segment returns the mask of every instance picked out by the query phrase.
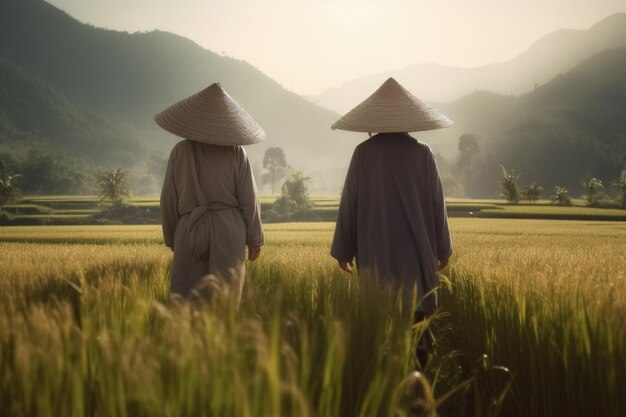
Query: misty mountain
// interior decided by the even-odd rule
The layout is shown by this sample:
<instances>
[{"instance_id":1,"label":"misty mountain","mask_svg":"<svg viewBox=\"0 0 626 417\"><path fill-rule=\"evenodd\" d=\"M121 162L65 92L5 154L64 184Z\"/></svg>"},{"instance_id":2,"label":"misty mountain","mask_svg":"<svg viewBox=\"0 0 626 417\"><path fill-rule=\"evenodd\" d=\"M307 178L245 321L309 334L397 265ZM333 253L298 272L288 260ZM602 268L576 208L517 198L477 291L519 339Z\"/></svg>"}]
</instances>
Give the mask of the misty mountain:
<instances>
[{"instance_id":1,"label":"misty mountain","mask_svg":"<svg viewBox=\"0 0 626 417\"><path fill-rule=\"evenodd\" d=\"M59 150L72 157L80 157L92 162L129 164L133 162L132 155L140 154L144 149L136 138L116 124L94 113L85 110L76 105L48 85L9 62L0 60L0 143L8 145L18 139L21 145L34 144Z\"/></svg>"},{"instance_id":2,"label":"misty mountain","mask_svg":"<svg viewBox=\"0 0 626 417\"><path fill-rule=\"evenodd\" d=\"M52 193L57 194L80 193L93 193L99 164L133 166L136 162L136 156L144 154L144 148L128 131L98 114L87 111L76 105L48 85L9 62L0 60L0 174L21 174L22 190L28 193Z\"/></svg>"},{"instance_id":3,"label":"misty mountain","mask_svg":"<svg viewBox=\"0 0 626 417\"><path fill-rule=\"evenodd\" d=\"M139 143L146 148L147 153L160 152L164 157L178 139L158 128L153 120L153 115L168 105L217 81L267 130L268 138L264 143L247 148L252 160L260 160L266 147L282 146L290 163L314 176L326 167L347 164L350 153L356 142L351 136L330 130L330 125L340 116L313 104L303 98L286 90L247 62L216 54L180 36L159 31L133 34L97 28L81 23L43 0L0 0L0 59L10 62L57 93L63 103L61 108L84 109L81 119L90 119L84 114L97 115L119 127L118 141L111 144L139 161L144 155L134 144ZM38 134L63 150L75 144L60 142L54 131L43 125ZM37 112L29 113L34 125L39 123ZM93 141L88 128L84 135L86 141ZM11 91L12 97L19 97L20 91Z\"/></svg>"},{"instance_id":4,"label":"misty mountain","mask_svg":"<svg viewBox=\"0 0 626 417\"><path fill-rule=\"evenodd\" d=\"M438 107L456 121L456 126L429 134L430 140L450 140L464 133L477 134L481 148L472 188L481 196L494 195L500 170L499 165L522 172L522 182L527 184L537 179L549 192L555 185L567 186L574 191L578 190L581 178L595 176L608 183L615 179L626 165L626 68L626 48L619 48L598 53L566 73L558 76L550 82L520 97L506 96L483 92L475 92L451 104Z\"/></svg>"},{"instance_id":5,"label":"misty mountain","mask_svg":"<svg viewBox=\"0 0 626 417\"><path fill-rule=\"evenodd\" d=\"M559 74L568 71L584 60L603 50L626 46L626 13L617 13L606 18L586 30L562 29L542 37L525 52L508 61L474 68L460 68L428 63L410 66L405 68L361 78L347 82L338 87L327 90L317 96L310 97L311 100L327 108L343 113L361 101L390 76L394 77L408 89L424 100L436 102L451 102L476 90L483 90L503 94L520 94L533 90L536 85L544 84Z\"/></svg>"},{"instance_id":6,"label":"misty mountain","mask_svg":"<svg viewBox=\"0 0 626 417\"><path fill-rule=\"evenodd\" d=\"M245 61L218 55L182 37L164 32L128 33L95 28L81 23L42 0L0 0L0 172L23 173L30 192L65 193L83 191L93 183L93 175L104 166L124 165L132 168L134 181L145 185L144 189L158 190L164 160L177 138L159 129L153 121L154 112L218 80L262 125L269 135L265 143L247 147L258 177L263 153L268 146L282 146L291 165L305 170L315 181L311 188L318 192L335 192L340 188L352 149L365 135L331 131L329 127L339 116L288 91ZM453 102L435 105L457 123L453 127L416 135L446 157L448 166L454 162L458 137L466 133L477 134L481 147L472 189L482 196L494 196L500 163L522 172L522 182L537 180L547 189L558 183L575 189L583 175L593 175L610 182L624 165L626 126L626 59L624 49L614 49L592 56L592 52L624 41L625 14L616 14L585 31L558 31L536 43L528 52L511 61L473 70L461 70L461 74L482 73L477 79L492 82L481 87L495 92L473 90L482 86L472 83L470 93ZM519 97L501 94L496 80L506 80L512 88L506 92L531 91ZM435 78L427 83L438 88L447 83ZM399 77L401 81L422 97L419 89ZM364 97L377 87L378 81L363 91ZM363 97L351 100L351 107Z\"/></svg>"}]
</instances>

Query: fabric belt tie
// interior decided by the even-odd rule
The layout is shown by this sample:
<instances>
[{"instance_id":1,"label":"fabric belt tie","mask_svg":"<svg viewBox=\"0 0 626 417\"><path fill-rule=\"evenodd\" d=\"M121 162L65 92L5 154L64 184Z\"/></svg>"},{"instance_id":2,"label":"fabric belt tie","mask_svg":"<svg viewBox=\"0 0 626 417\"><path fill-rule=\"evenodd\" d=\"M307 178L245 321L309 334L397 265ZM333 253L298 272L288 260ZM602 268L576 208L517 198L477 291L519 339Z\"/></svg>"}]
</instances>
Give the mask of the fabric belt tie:
<instances>
[{"instance_id":1,"label":"fabric belt tie","mask_svg":"<svg viewBox=\"0 0 626 417\"><path fill-rule=\"evenodd\" d=\"M194 256L199 259L203 259L208 257L209 253L213 224L210 218L210 212L232 209L236 207L219 203L213 203L215 204L196 206L190 213L188 221L188 244Z\"/></svg>"}]
</instances>

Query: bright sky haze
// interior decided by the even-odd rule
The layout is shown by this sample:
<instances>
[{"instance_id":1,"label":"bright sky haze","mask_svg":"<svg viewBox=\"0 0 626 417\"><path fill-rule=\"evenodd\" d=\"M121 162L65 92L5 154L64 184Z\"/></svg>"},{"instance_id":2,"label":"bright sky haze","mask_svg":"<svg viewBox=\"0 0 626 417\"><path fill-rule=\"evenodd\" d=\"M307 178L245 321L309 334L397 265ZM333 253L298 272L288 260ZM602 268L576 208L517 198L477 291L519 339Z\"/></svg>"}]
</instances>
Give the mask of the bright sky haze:
<instances>
[{"instance_id":1,"label":"bright sky haze","mask_svg":"<svg viewBox=\"0 0 626 417\"><path fill-rule=\"evenodd\" d=\"M561 28L585 29L613 13L626 11L626 1L620 0L389 0L147 0L48 0L81 21L100 27L132 32L158 29L182 35L215 52L246 60L290 90L302 94L317 94L326 89L358 77L428 62L464 67L480 66L509 59L524 51L541 36Z\"/></svg>"}]
</instances>

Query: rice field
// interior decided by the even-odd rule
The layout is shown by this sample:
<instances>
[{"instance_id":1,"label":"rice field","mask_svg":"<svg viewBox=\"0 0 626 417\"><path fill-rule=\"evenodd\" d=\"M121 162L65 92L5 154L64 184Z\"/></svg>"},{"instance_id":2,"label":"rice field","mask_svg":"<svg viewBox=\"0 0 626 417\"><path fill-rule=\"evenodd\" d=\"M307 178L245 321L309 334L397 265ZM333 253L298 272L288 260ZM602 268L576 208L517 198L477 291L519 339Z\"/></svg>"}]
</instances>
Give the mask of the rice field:
<instances>
[{"instance_id":1,"label":"rice field","mask_svg":"<svg viewBox=\"0 0 626 417\"><path fill-rule=\"evenodd\" d=\"M527 219L580 220L616 221L626 221L626 210L615 208L605 208L587 207L583 200L574 200L574 207L563 207L552 205L550 200L541 200L534 204L526 204L512 205L503 200L491 199L482 200L470 199L448 198L446 202L449 217L504 218ZM104 224L97 216L106 205L96 196L64 196L26 196L21 202L4 206L0 213L0 225L75 225ZM310 197L314 207L303 212L293 214L287 217L271 215L271 208L277 196L261 196L260 201L267 222L304 221L320 221L324 222L335 221L338 211L339 195L317 195ZM159 196L137 196L126 201L129 205L139 209L132 223L158 224L160 219ZM115 221L110 219L109 224Z\"/></svg>"},{"instance_id":2,"label":"rice field","mask_svg":"<svg viewBox=\"0 0 626 417\"><path fill-rule=\"evenodd\" d=\"M333 223L295 223L266 225L267 242L259 261L248 266L246 294L240 308L234 305L227 289L214 282L217 294L210 302L168 303L168 271L172 253L163 246L159 226L53 226L0 227L0 416L363 416L456 415L495 416L620 416L626 406L626 251L626 223L566 221L453 218L451 222L455 251L440 291L441 311L425 326L412 327L413 300L407 293L341 273L328 255ZM436 339L432 358L425 371L414 373L413 353L417 333L432 330Z\"/></svg>"}]
</instances>

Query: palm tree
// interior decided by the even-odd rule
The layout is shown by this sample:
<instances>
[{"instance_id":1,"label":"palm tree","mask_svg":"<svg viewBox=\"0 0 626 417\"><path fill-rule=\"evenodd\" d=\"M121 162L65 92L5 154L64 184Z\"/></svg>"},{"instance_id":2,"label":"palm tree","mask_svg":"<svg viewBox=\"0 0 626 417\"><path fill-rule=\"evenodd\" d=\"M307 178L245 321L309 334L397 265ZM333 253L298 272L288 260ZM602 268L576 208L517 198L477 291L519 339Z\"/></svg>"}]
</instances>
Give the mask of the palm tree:
<instances>
[{"instance_id":1,"label":"palm tree","mask_svg":"<svg viewBox=\"0 0 626 417\"><path fill-rule=\"evenodd\" d=\"M525 199L534 203L538 200L544 192L544 188L539 185L538 184L535 180L532 184L526 187L523 193L524 199Z\"/></svg>"},{"instance_id":2,"label":"palm tree","mask_svg":"<svg viewBox=\"0 0 626 417\"><path fill-rule=\"evenodd\" d=\"M555 186L555 188L552 196L552 200L554 204L561 206L571 206L572 204L571 198L568 190L564 187L559 186Z\"/></svg>"},{"instance_id":3,"label":"palm tree","mask_svg":"<svg viewBox=\"0 0 626 417\"><path fill-rule=\"evenodd\" d=\"M618 198L620 202L620 207L626 210L626 168L621 173L621 174L619 179L613 183L613 187L617 189L618 194Z\"/></svg>"},{"instance_id":4,"label":"palm tree","mask_svg":"<svg viewBox=\"0 0 626 417\"><path fill-rule=\"evenodd\" d=\"M506 171L505 167L501 164L503 178L499 182L500 196L504 198L508 201L514 204L519 203L520 195L518 187L518 183L521 173L516 173L514 169L510 173Z\"/></svg>"},{"instance_id":5,"label":"palm tree","mask_svg":"<svg viewBox=\"0 0 626 417\"><path fill-rule=\"evenodd\" d=\"M600 194L603 188L603 184L602 181L594 177L588 180L582 180L581 184L584 190L584 195L586 199L589 206L592 206L596 204L600 196Z\"/></svg>"},{"instance_id":6,"label":"palm tree","mask_svg":"<svg viewBox=\"0 0 626 417\"><path fill-rule=\"evenodd\" d=\"M115 208L123 205L124 197L130 197L130 189L127 182L127 175L125 170L121 167L116 169L109 169L103 172L99 177L97 181L100 191L99 198L103 200L110 200Z\"/></svg>"},{"instance_id":7,"label":"palm tree","mask_svg":"<svg viewBox=\"0 0 626 417\"><path fill-rule=\"evenodd\" d=\"M21 175L17 174L12 176L6 175L2 178L0 178L0 208L7 204L17 199L22 194L19 188L18 181Z\"/></svg>"}]
</instances>

